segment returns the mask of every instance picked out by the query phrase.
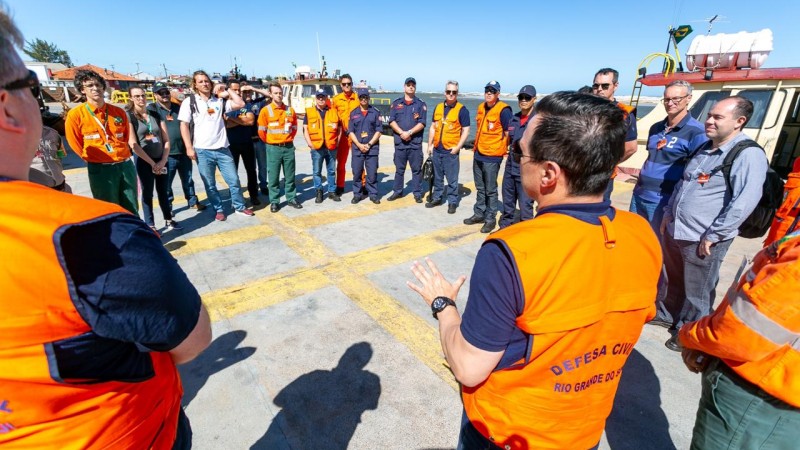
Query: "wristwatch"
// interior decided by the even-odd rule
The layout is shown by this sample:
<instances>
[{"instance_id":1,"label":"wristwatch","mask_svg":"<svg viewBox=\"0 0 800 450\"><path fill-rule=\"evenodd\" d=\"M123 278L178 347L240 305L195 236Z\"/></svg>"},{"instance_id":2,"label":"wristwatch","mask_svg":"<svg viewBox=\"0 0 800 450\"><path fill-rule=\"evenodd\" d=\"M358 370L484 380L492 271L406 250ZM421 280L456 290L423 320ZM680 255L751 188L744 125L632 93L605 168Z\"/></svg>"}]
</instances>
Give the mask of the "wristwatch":
<instances>
[{"instance_id":1,"label":"wristwatch","mask_svg":"<svg viewBox=\"0 0 800 450\"><path fill-rule=\"evenodd\" d=\"M437 314L442 311L448 306L452 306L457 308L456 303L452 299L442 296L440 296L435 298L431 304L432 314L434 318L438 320Z\"/></svg>"}]
</instances>

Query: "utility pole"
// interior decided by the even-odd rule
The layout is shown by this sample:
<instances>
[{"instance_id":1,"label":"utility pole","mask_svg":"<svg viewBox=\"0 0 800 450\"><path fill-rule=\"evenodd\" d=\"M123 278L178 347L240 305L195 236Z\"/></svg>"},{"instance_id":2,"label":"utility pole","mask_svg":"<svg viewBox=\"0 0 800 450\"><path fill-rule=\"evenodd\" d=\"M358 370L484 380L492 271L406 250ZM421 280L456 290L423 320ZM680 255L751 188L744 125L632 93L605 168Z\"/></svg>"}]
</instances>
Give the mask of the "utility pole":
<instances>
[{"instance_id":1,"label":"utility pole","mask_svg":"<svg viewBox=\"0 0 800 450\"><path fill-rule=\"evenodd\" d=\"M165 78L167 78L168 80L169 75L168 77L168 72L166 67L164 63L162 63L162 66L164 70Z\"/></svg>"},{"instance_id":2,"label":"utility pole","mask_svg":"<svg viewBox=\"0 0 800 450\"><path fill-rule=\"evenodd\" d=\"M138 62L135 63L137 67L137 74L140 73L140 67L139 69L140 63Z\"/></svg>"}]
</instances>

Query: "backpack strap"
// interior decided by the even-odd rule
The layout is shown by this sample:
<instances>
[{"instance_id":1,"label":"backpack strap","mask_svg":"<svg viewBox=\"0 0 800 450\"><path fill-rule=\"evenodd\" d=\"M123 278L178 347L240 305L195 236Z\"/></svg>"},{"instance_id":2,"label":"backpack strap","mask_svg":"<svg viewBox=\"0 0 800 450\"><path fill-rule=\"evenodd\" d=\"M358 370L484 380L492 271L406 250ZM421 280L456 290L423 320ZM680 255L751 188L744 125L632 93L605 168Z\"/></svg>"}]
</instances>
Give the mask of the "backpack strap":
<instances>
[{"instance_id":1,"label":"backpack strap","mask_svg":"<svg viewBox=\"0 0 800 450\"><path fill-rule=\"evenodd\" d=\"M722 169L723 176L725 180L728 193L732 196L732 184L730 179L732 166L736 158L747 148L756 147L764 151L762 147L758 143L751 139L744 139L735 145L724 158L722 165L714 168L712 173Z\"/></svg>"}]
</instances>

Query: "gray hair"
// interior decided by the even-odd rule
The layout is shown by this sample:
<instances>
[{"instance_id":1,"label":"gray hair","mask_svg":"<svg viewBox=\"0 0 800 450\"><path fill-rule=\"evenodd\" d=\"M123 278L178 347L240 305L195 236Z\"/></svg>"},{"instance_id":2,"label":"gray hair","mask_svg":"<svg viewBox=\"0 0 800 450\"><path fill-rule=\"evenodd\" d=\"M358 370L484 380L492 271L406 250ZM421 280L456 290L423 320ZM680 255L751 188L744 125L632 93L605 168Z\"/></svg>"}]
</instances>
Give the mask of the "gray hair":
<instances>
[{"instance_id":1,"label":"gray hair","mask_svg":"<svg viewBox=\"0 0 800 450\"><path fill-rule=\"evenodd\" d=\"M684 80L674 80L669 83L665 86L665 90L671 87L677 86L678 87L682 87L686 89L687 91L687 95L691 95L693 90L692 84Z\"/></svg>"},{"instance_id":2,"label":"gray hair","mask_svg":"<svg viewBox=\"0 0 800 450\"><path fill-rule=\"evenodd\" d=\"M21 47L25 44L22 34L14 23L5 4L0 2L0 85L4 85L19 78L20 74L24 72L25 67L17 52L16 47Z\"/></svg>"},{"instance_id":3,"label":"gray hair","mask_svg":"<svg viewBox=\"0 0 800 450\"><path fill-rule=\"evenodd\" d=\"M447 80L445 88L448 85L453 85L457 87L457 88L459 87L459 83L457 81L453 80Z\"/></svg>"}]
</instances>

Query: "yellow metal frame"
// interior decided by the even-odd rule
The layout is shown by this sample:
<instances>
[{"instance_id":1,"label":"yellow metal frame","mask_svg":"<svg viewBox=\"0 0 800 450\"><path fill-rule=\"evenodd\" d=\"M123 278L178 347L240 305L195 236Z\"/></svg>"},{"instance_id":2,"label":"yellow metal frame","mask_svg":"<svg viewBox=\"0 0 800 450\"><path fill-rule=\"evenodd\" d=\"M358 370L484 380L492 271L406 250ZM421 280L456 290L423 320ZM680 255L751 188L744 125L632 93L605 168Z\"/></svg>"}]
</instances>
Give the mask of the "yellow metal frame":
<instances>
[{"instance_id":1,"label":"yellow metal frame","mask_svg":"<svg viewBox=\"0 0 800 450\"><path fill-rule=\"evenodd\" d=\"M634 84L631 96L631 104L635 109L638 105L642 88L641 77L639 75L642 68L647 66L654 60L658 58L664 58L666 65L665 69L662 72L665 78L676 72L676 62L674 57L668 53L662 53L652 53L648 55L642 60L637 68L636 74L637 78Z\"/></svg>"}]
</instances>

